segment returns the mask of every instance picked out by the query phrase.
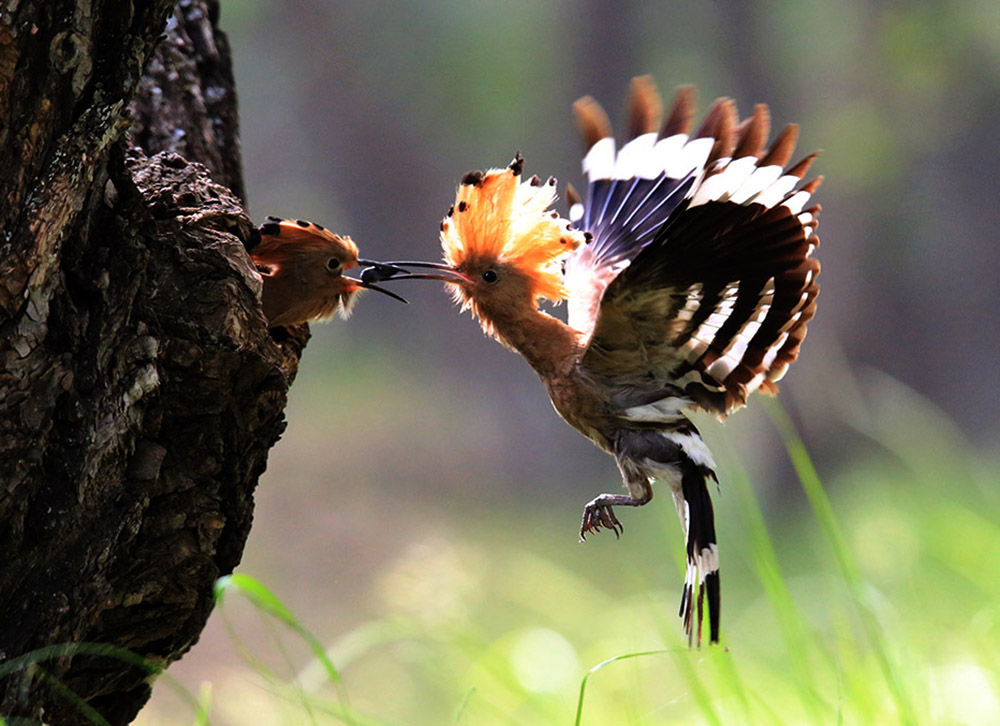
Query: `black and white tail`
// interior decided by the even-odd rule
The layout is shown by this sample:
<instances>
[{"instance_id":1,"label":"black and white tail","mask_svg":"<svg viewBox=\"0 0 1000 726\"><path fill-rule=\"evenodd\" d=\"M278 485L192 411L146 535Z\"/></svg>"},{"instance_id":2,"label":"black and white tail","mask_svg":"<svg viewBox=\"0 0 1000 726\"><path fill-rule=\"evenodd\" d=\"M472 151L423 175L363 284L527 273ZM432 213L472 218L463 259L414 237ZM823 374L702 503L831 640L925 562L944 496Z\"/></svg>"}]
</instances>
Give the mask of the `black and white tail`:
<instances>
[{"instance_id":1,"label":"black and white tail","mask_svg":"<svg viewBox=\"0 0 1000 726\"><path fill-rule=\"evenodd\" d=\"M715 481L715 473L706 467L696 465L688 459L681 466L681 489L673 491L674 502L685 530L687 563L684 587L679 612L690 644L701 645L703 633L704 610L707 604L709 626L709 639L711 643L718 643L721 614L721 598L718 551L712 502L709 490L709 480Z\"/></svg>"}]
</instances>

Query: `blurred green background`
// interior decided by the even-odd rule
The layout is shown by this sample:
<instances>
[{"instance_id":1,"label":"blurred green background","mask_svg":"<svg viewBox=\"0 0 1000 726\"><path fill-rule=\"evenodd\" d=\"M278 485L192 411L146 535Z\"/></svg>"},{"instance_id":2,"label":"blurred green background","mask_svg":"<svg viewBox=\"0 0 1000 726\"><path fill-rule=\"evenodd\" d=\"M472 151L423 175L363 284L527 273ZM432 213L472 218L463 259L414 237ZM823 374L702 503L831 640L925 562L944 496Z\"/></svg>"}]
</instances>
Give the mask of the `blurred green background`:
<instances>
[{"instance_id":1,"label":"blurred green background","mask_svg":"<svg viewBox=\"0 0 1000 726\"><path fill-rule=\"evenodd\" d=\"M801 123L800 155L819 147L823 293L800 360L783 381L781 400L812 458L797 474L779 436L782 410L759 399L724 424L697 419L720 462L719 520L723 581L723 648L686 650L675 615L681 585L681 534L668 496L623 515L625 534L576 543L580 512L590 497L620 487L615 464L557 417L529 366L482 335L433 283L408 287L409 307L373 294L362 300L351 320L315 327L286 411L289 424L257 492L256 520L240 571L263 581L329 651L344 683L333 688L302 639L245 599L227 596L196 647L162 677L140 724L193 724L199 716L178 689L207 699L211 723L573 724L582 680L590 668L614 656L667 649L607 665L588 679L582 724L1000 723L1000 497L998 459L1000 260L1000 5L994 0L865 3L776 0L697 2L524 1L386 2L222 0L222 20L234 54L251 214L307 218L353 236L366 256L438 258L437 226L464 171L504 165L520 150L528 172L580 184L580 152L569 105L586 92L599 99L619 126L630 77L651 72L667 97L678 84L697 83L703 108L719 95L733 96L745 113L758 101L770 103L774 125ZM834 512L802 491L815 465Z\"/></svg>"}]
</instances>

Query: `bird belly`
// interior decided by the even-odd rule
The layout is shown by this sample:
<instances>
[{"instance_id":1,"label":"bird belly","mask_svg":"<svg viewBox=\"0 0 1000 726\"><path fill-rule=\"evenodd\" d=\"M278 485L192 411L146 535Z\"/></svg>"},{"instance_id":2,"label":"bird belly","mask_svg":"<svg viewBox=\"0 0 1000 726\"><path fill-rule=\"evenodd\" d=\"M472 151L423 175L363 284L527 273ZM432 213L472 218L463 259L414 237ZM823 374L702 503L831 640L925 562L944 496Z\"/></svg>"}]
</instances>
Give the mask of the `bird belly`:
<instances>
[{"instance_id":1,"label":"bird belly","mask_svg":"<svg viewBox=\"0 0 1000 726\"><path fill-rule=\"evenodd\" d=\"M598 393L596 389L582 381L568 378L560 380L546 380L545 384L554 408L561 418L580 432L606 453L614 454L613 443L607 433L611 428L606 409L608 404Z\"/></svg>"}]
</instances>

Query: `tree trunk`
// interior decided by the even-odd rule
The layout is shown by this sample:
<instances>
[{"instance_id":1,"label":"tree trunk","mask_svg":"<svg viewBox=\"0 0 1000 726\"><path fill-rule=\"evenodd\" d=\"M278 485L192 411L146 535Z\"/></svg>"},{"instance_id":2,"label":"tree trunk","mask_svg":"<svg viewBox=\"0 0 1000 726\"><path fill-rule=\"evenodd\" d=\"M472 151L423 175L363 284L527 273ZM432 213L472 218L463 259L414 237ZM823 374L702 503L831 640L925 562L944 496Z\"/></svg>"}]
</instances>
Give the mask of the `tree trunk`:
<instances>
[{"instance_id":1,"label":"tree trunk","mask_svg":"<svg viewBox=\"0 0 1000 726\"><path fill-rule=\"evenodd\" d=\"M239 563L252 518L252 493L283 423L286 395L309 331L304 326L275 343L268 333L259 305L260 281L243 247L256 235L243 207L235 96L227 44L218 30L216 0L107 0L24 0L0 6L0 407L0 714L55 724L95 723L93 711L112 724L129 723L148 698L154 670L179 658L196 641L213 606L212 583ZM83 642L125 648L146 660L136 665L113 653L98 654Z\"/></svg>"}]
</instances>

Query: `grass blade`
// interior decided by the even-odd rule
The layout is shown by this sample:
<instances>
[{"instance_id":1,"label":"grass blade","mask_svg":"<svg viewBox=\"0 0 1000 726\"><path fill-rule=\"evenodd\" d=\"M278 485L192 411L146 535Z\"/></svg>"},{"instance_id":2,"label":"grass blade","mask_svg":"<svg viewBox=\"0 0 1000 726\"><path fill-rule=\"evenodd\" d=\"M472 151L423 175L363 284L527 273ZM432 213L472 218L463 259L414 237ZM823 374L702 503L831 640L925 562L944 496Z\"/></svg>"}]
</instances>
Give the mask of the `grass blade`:
<instances>
[{"instance_id":1,"label":"grass blade","mask_svg":"<svg viewBox=\"0 0 1000 726\"><path fill-rule=\"evenodd\" d=\"M591 675L611 664L624 660L640 657L665 654L672 651L666 649L662 650L648 651L624 654L612 657L590 668L581 681L579 693L576 717L574 722L575 726L580 726L582 721L583 707L587 683Z\"/></svg>"},{"instance_id":2,"label":"grass blade","mask_svg":"<svg viewBox=\"0 0 1000 726\"><path fill-rule=\"evenodd\" d=\"M739 500L739 509L748 527L753 561L760 581L774 610L792 662L792 679L796 682L802 703L812 722L819 725L825 723L821 712L822 702L816 690L810 685L816 682L815 677L805 645L811 641L806 624L787 587L778 562L774 545L748 476L741 466L735 464L730 466L727 481L734 489Z\"/></svg>"},{"instance_id":3,"label":"grass blade","mask_svg":"<svg viewBox=\"0 0 1000 726\"><path fill-rule=\"evenodd\" d=\"M93 724L97 726L110 726L109 722L95 709L91 706L78 694L62 681L51 674L45 668L35 665L34 674L65 700L69 702L85 717Z\"/></svg>"},{"instance_id":4,"label":"grass blade","mask_svg":"<svg viewBox=\"0 0 1000 726\"><path fill-rule=\"evenodd\" d=\"M201 684L198 701L198 710L196 714L195 726L209 726L209 713L211 704L212 690L212 685L208 681Z\"/></svg>"},{"instance_id":5,"label":"grass blade","mask_svg":"<svg viewBox=\"0 0 1000 726\"><path fill-rule=\"evenodd\" d=\"M865 584L861 576L858 564L838 524L830 501L804 444L789 416L776 401L765 401L765 408L785 447L822 532L833 552L842 576L850 591L859 613L860 619L899 714L900 722L908 726L919 723L913 704L897 674L890 657L884 631L864 590Z\"/></svg>"},{"instance_id":6,"label":"grass blade","mask_svg":"<svg viewBox=\"0 0 1000 726\"><path fill-rule=\"evenodd\" d=\"M294 615L275 594L255 578L244 574L235 573L221 578L215 584L215 595L217 602L222 602L226 593L231 590L236 590L242 593L259 609L271 615L290 628L306 642L316 659L322 666L327 675L334 684L341 684L341 676L330 659L324 647L318 640Z\"/></svg>"}]
</instances>

